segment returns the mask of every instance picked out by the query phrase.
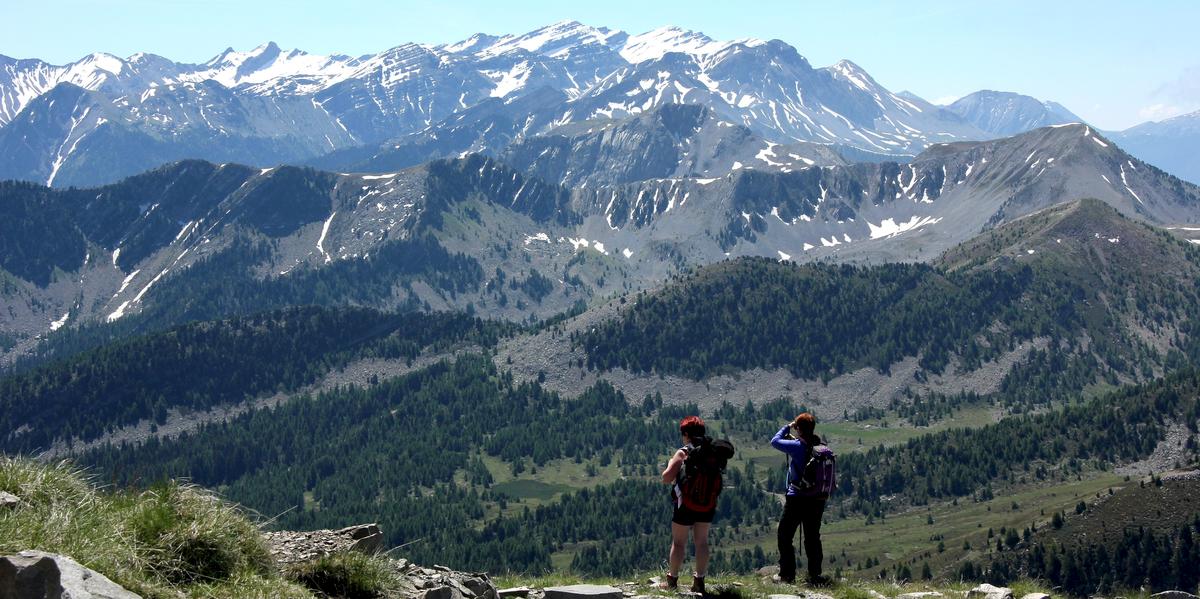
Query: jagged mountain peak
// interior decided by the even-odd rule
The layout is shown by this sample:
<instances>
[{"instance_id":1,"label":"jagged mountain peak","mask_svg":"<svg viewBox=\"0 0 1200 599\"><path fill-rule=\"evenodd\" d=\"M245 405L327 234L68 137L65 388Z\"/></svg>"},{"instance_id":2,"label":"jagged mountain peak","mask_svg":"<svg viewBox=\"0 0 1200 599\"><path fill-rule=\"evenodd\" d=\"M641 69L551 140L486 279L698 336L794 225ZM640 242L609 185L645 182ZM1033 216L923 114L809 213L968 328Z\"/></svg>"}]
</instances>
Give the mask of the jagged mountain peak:
<instances>
[{"instance_id":1,"label":"jagged mountain peak","mask_svg":"<svg viewBox=\"0 0 1200 599\"><path fill-rule=\"evenodd\" d=\"M282 51L274 41L269 41L246 51L239 51L229 47L201 65L210 69L217 69L230 66L236 67L254 59L265 56L278 56ZM302 52L297 50L291 52Z\"/></svg>"},{"instance_id":2,"label":"jagged mountain peak","mask_svg":"<svg viewBox=\"0 0 1200 599\"><path fill-rule=\"evenodd\" d=\"M890 93L874 80L867 72L854 62L843 58L838 62L824 69L836 79L844 81L865 92L873 94Z\"/></svg>"},{"instance_id":3,"label":"jagged mountain peak","mask_svg":"<svg viewBox=\"0 0 1200 599\"><path fill-rule=\"evenodd\" d=\"M252 86L269 85L256 89L261 93L270 93L287 88L293 93L302 93L315 91L336 79L350 74L360 61L351 57L340 55L326 56L311 54L299 49L284 50L274 42L270 41L244 52L228 49L202 65L200 69L179 75L177 81L189 81L214 80L229 88L245 85ZM293 87L290 83L297 80L306 81L303 85Z\"/></svg>"},{"instance_id":4,"label":"jagged mountain peak","mask_svg":"<svg viewBox=\"0 0 1200 599\"><path fill-rule=\"evenodd\" d=\"M500 36L491 35L482 33L476 33L464 40L458 42L436 46L434 48L453 54L464 53L472 53L495 43L501 39Z\"/></svg>"},{"instance_id":5,"label":"jagged mountain peak","mask_svg":"<svg viewBox=\"0 0 1200 599\"><path fill-rule=\"evenodd\" d=\"M81 66L86 65L109 72L113 74L119 74L124 66L124 61L115 55L103 52L96 52L86 56L73 64Z\"/></svg>"},{"instance_id":6,"label":"jagged mountain peak","mask_svg":"<svg viewBox=\"0 0 1200 599\"><path fill-rule=\"evenodd\" d=\"M703 33L684 29L676 26L665 26L641 34L630 36L620 51L621 56L627 61L632 64L661 59L668 53L680 53L697 56L710 55L726 49L735 44L753 47L765 44L763 40L749 38L731 41L717 41Z\"/></svg>"},{"instance_id":7,"label":"jagged mountain peak","mask_svg":"<svg viewBox=\"0 0 1200 599\"><path fill-rule=\"evenodd\" d=\"M623 41L627 34L602 27L593 27L571 20L564 20L534 30L525 34L504 36L487 46L476 51L479 55L491 57L522 51L553 57L560 57L569 53L575 48L590 45L608 46Z\"/></svg>"}]
</instances>

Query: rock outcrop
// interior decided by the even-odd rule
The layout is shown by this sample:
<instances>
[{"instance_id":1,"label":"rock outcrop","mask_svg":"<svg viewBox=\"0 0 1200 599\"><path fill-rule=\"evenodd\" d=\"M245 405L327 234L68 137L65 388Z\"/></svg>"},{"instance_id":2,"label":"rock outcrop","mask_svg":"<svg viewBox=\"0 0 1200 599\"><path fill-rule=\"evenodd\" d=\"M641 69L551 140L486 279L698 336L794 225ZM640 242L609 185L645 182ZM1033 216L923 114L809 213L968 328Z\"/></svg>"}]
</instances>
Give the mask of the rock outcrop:
<instances>
[{"instance_id":1,"label":"rock outcrop","mask_svg":"<svg viewBox=\"0 0 1200 599\"><path fill-rule=\"evenodd\" d=\"M1013 599L1014 597L1012 589L1004 587L999 587L988 584L982 584L967 592L966 599Z\"/></svg>"},{"instance_id":2,"label":"rock outcrop","mask_svg":"<svg viewBox=\"0 0 1200 599\"><path fill-rule=\"evenodd\" d=\"M357 551L373 555L383 550L383 533L377 524L364 524L335 530L265 532L271 554L281 566L297 564L348 551ZM389 560L399 580L399 595L415 599L499 599L497 588L486 574L459 572L443 566L422 567L401 558Z\"/></svg>"},{"instance_id":3,"label":"rock outcrop","mask_svg":"<svg viewBox=\"0 0 1200 599\"><path fill-rule=\"evenodd\" d=\"M405 596L421 599L500 599L497 589L486 574L458 572L442 566L422 567L408 563L404 560L397 560L396 565L403 583Z\"/></svg>"},{"instance_id":4,"label":"rock outcrop","mask_svg":"<svg viewBox=\"0 0 1200 599\"><path fill-rule=\"evenodd\" d=\"M265 536L272 555L281 566L308 561L346 551L359 551L365 553L375 553L382 550L382 532L376 524L364 524L336 530L323 530L296 532L291 531L267 532Z\"/></svg>"},{"instance_id":5,"label":"rock outcrop","mask_svg":"<svg viewBox=\"0 0 1200 599\"><path fill-rule=\"evenodd\" d=\"M87 568L68 557L39 551L24 551L16 555L0 557L0 599L140 599L139 595L130 592L101 574Z\"/></svg>"}]
</instances>

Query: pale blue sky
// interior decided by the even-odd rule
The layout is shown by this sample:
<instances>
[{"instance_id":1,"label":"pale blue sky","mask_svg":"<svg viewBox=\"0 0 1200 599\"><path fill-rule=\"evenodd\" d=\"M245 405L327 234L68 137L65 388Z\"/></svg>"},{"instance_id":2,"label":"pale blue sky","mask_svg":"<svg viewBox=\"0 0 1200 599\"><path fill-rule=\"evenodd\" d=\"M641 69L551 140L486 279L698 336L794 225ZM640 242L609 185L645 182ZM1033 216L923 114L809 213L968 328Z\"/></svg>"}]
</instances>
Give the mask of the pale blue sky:
<instances>
[{"instance_id":1,"label":"pale blue sky","mask_svg":"<svg viewBox=\"0 0 1200 599\"><path fill-rule=\"evenodd\" d=\"M268 41L317 53L371 54L405 42L434 43L460 40L475 32L520 33L564 18L637 33L665 25L677 25L721 39L751 37L786 40L818 67L846 58L854 60L892 91L908 89L930 100L955 97L983 88L1013 91L1058 101L1101 128L1113 129L1200 109L1200 1L1170 0L1136 2L1055 0L855 2L766 1L732 2L652 0L588 2L555 0L499 1L269 0L0 0L0 54L67 63L95 50L124 56L140 51L156 53L178 61L203 62L228 46L245 50Z\"/></svg>"}]
</instances>

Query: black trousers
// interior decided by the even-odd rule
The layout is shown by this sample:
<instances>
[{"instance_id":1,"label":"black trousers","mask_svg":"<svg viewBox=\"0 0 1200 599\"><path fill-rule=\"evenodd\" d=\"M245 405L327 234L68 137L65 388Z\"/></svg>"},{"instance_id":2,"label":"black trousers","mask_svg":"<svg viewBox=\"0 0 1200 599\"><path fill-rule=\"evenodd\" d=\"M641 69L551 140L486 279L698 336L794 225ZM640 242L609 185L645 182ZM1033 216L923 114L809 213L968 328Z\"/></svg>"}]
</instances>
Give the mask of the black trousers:
<instances>
[{"instance_id":1,"label":"black trousers","mask_svg":"<svg viewBox=\"0 0 1200 599\"><path fill-rule=\"evenodd\" d=\"M820 576L822 572L823 555L820 534L821 520L827 498L817 497L787 496L783 513L780 519L777 532L777 537L779 556L779 576L785 580L794 580L796 571L796 555L793 539L798 528L802 528L802 536L804 551L808 556L807 567L810 578Z\"/></svg>"}]
</instances>

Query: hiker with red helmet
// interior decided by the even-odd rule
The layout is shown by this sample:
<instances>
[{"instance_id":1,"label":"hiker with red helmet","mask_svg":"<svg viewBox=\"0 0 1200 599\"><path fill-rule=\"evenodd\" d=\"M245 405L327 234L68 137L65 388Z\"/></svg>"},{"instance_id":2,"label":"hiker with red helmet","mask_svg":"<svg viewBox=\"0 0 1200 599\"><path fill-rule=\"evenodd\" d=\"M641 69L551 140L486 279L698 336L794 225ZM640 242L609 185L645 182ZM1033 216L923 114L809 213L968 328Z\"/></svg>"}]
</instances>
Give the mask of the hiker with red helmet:
<instances>
[{"instance_id":1,"label":"hiker with red helmet","mask_svg":"<svg viewBox=\"0 0 1200 599\"><path fill-rule=\"evenodd\" d=\"M662 475L662 483L672 485L672 543L669 556L669 568L664 581L658 586L665 590L677 590L679 572L686 555L688 531L692 531L696 562L691 592L705 593L704 581L709 557L707 536L716 511L717 498L722 488L722 473L728 460L733 454L733 446L726 440L714 441L706 435L706 426L699 416L688 416L682 420L679 427L684 445L674 453Z\"/></svg>"},{"instance_id":2,"label":"hiker with red helmet","mask_svg":"<svg viewBox=\"0 0 1200 599\"><path fill-rule=\"evenodd\" d=\"M804 550L807 555L808 583L815 585L829 584L830 579L822 575L823 552L820 536L821 519L829 495L836 487L833 453L815 433L815 417L806 411L780 429L770 441L772 447L787 455L787 486L784 510L779 522L777 533L779 556L779 580L786 583L794 583L796 571L796 556L793 540L797 528L801 528Z\"/></svg>"}]
</instances>

